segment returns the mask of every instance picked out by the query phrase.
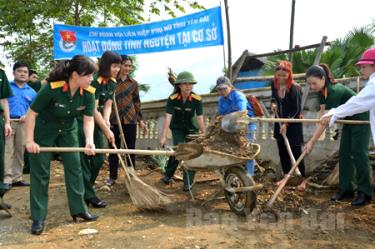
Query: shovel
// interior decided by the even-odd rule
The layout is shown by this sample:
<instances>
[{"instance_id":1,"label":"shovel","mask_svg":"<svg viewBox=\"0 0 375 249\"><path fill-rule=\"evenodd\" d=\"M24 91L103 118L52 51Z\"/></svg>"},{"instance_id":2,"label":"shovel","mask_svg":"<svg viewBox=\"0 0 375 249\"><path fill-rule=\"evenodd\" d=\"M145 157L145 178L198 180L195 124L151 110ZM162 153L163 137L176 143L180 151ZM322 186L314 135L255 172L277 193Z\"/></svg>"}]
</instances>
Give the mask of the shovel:
<instances>
[{"instance_id":1,"label":"shovel","mask_svg":"<svg viewBox=\"0 0 375 249\"><path fill-rule=\"evenodd\" d=\"M293 173L306 155L307 153L308 152L304 151L297 160L288 173L284 178L280 185L278 187L274 194L270 200L267 204L268 207L271 208L277 197L283 189L291 177Z\"/></svg>"},{"instance_id":2,"label":"shovel","mask_svg":"<svg viewBox=\"0 0 375 249\"><path fill-rule=\"evenodd\" d=\"M248 124L249 124L251 119L247 116L247 110L243 111L240 111L231 113L223 116L221 122L221 129L229 133L237 133L243 130L247 130Z\"/></svg>"},{"instance_id":3,"label":"shovel","mask_svg":"<svg viewBox=\"0 0 375 249\"><path fill-rule=\"evenodd\" d=\"M291 186L292 185L296 186L299 185L303 181L303 177L302 177L301 173L298 168L296 168L295 173L290 179ZM288 138L287 138L286 134L282 133L281 134L282 136L290 158L292 165L295 165L296 161L292 151L291 148ZM280 118L277 112L274 112L275 115L278 120ZM280 130L282 125L281 122L278 122L280 128Z\"/></svg>"}]
</instances>

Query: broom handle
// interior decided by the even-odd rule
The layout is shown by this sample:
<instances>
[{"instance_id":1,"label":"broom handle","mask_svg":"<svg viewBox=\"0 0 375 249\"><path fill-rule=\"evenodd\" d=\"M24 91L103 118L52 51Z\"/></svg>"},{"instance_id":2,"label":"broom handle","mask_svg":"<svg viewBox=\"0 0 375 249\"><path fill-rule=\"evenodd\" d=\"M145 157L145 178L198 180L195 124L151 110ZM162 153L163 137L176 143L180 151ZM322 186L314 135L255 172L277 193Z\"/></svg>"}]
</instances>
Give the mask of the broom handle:
<instances>
[{"instance_id":1,"label":"broom handle","mask_svg":"<svg viewBox=\"0 0 375 249\"><path fill-rule=\"evenodd\" d=\"M152 150L127 149L94 149L95 153L102 154L107 154L105 153L114 154L127 154L144 155L154 155L171 156L175 156L175 151ZM40 147L40 152L84 152L86 148L80 147Z\"/></svg>"},{"instance_id":2,"label":"broom handle","mask_svg":"<svg viewBox=\"0 0 375 249\"><path fill-rule=\"evenodd\" d=\"M272 207L272 206L275 201L277 197L285 186L289 179L293 173L295 169L296 169L303 159L307 153L305 150L300 156L296 162L292 167L288 173L281 182L276 191L270 200L267 205L268 207Z\"/></svg>"},{"instance_id":3,"label":"broom handle","mask_svg":"<svg viewBox=\"0 0 375 249\"><path fill-rule=\"evenodd\" d=\"M256 117L254 118L249 118L250 122L258 121L263 122L267 122L272 123L276 122L291 123L318 123L321 121L318 119L299 119L279 118L260 118ZM336 123L344 124L359 125L370 124L370 122L369 121L355 120L337 120Z\"/></svg>"},{"instance_id":4,"label":"broom handle","mask_svg":"<svg viewBox=\"0 0 375 249\"><path fill-rule=\"evenodd\" d=\"M288 139L286 135L287 134L281 133L282 137L283 137L284 141L286 147L290 158L292 163L293 166L296 162L295 158L291 149L291 147ZM301 173L299 169L297 167L296 170L297 175L301 175ZM278 111L274 112L275 116L279 119L279 116L277 112ZM282 123L280 122L278 122L280 128L281 130Z\"/></svg>"},{"instance_id":5,"label":"broom handle","mask_svg":"<svg viewBox=\"0 0 375 249\"><path fill-rule=\"evenodd\" d=\"M127 177L128 177L130 183L131 177L130 179L130 174L129 170L127 166L127 164L120 155L121 154L117 154L119 160L121 165L123 168ZM118 150L118 149L115 143L113 145L116 150ZM129 189L128 191L130 191Z\"/></svg>"},{"instance_id":6,"label":"broom handle","mask_svg":"<svg viewBox=\"0 0 375 249\"><path fill-rule=\"evenodd\" d=\"M122 128L122 125L121 120L119 114L118 108L115 95L115 91L114 93L113 96L113 101L114 109L118 126L120 133L120 139L121 139L123 144L125 147L125 149L128 149L127 144L125 138L124 132ZM128 153L127 158L132 168L133 167L134 167L130 156ZM127 167L127 160L125 160L125 164Z\"/></svg>"}]
</instances>

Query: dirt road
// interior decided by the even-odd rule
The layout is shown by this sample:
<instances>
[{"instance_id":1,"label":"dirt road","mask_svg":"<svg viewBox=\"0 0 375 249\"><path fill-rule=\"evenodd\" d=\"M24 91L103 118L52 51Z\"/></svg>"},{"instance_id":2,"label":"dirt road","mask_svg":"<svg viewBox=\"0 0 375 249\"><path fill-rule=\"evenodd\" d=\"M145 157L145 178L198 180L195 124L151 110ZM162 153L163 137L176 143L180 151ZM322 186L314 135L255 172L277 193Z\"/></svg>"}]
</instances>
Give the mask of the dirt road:
<instances>
[{"instance_id":1,"label":"dirt road","mask_svg":"<svg viewBox=\"0 0 375 249\"><path fill-rule=\"evenodd\" d=\"M182 182L178 182L168 189L157 181L162 177L157 170L142 179L171 195L173 202L164 212L142 213L136 210L125 191L123 174L120 174L120 179L110 190L100 189L108 172L104 169L98 179L98 195L110 204L104 209L89 209L100 217L97 222L85 223L73 223L67 207L63 173L60 163L54 162L51 168L51 180L49 192L49 211L46 223L46 231L40 236L30 235L29 188L14 188L4 196L6 201L12 204L13 217L8 218L5 212L0 211L0 248L142 248L189 248L193 249L206 248L317 248L356 248L360 249L375 248L375 204L360 208L352 208L348 202L333 203L328 200L333 191L323 191L310 190L302 194L291 194L300 201L299 208L280 210L277 221L273 214L259 209L261 202L251 216L246 218L236 216L230 211L225 199L217 200L201 207L206 197L220 188L217 180L195 185L195 200L182 191ZM79 235L80 231L89 228L99 231L92 235ZM146 174L148 169L137 172L141 175ZM292 190L288 190L283 196L288 196ZM200 175L201 178L212 176Z\"/></svg>"}]
</instances>

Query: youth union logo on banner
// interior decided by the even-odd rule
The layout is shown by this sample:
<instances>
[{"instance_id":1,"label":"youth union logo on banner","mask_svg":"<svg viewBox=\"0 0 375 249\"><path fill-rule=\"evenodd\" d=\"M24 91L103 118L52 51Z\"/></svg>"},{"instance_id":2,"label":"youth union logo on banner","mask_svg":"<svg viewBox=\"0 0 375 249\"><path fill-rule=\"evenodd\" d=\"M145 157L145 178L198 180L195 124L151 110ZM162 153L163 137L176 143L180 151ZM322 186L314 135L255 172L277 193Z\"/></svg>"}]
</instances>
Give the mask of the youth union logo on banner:
<instances>
[{"instance_id":1,"label":"youth union logo on banner","mask_svg":"<svg viewBox=\"0 0 375 249\"><path fill-rule=\"evenodd\" d=\"M69 52L73 51L76 47L77 40L76 35L74 31L60 31L61 38L59 44L61 50L65 52Z\"/></svg>"}]
</instances>

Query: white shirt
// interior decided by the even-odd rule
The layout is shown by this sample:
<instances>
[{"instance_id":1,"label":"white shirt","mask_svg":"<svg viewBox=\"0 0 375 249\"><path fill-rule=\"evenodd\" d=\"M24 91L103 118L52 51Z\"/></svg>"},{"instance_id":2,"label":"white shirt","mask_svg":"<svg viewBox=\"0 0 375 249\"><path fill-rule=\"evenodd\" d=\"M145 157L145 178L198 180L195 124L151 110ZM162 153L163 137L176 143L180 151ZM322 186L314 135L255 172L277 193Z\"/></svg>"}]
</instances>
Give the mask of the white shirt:
<instances>
[{"instance_id":1,"label":"white shirt","mask_svg":"<svg viewBox=\"0 0 375 249\"><path fill-rule=\"evenodd\" d=\"M332 126L337 119L368 111L370 111L370 120L372 135L375 142L375 73L372 73L369 78L369 80L365 88L362 89L357 95L352 97L344 104L332 109L326 114L322 117L326 117L332 115L332 117L329 125Z\"/></svg>"}]
</instances>

